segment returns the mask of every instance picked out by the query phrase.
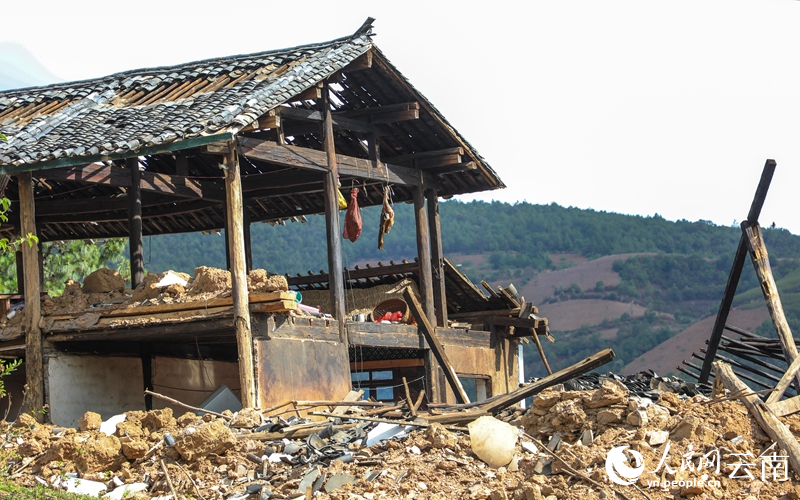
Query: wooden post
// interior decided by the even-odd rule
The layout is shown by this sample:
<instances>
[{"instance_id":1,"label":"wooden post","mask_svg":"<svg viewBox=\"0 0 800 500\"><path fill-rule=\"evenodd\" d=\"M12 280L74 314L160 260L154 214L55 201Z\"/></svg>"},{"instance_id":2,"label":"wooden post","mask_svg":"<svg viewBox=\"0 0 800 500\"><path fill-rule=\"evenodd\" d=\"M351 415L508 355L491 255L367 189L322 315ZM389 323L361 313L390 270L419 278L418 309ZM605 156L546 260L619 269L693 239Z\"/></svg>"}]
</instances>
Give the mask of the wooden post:
<instances>
[{"instance_id":1,"label":"wooden post","mask_svg":"<svg viewBox=\"0 0 800 500\"><path fill-rule=\"evenodd\" d=\"M227 227L230 233L228 239L231 267L234 325L237 342L242 405L246 408L256 407L257 397L254 370L253 350L245 258L245 251L242 215L242 188L236 140L228 143L228 152L225 158L225 174Z\"/></svg>"},{"instance_id":2,"label":"wooden post","mask_svg":"<svg viewBox=\"0 0 800 500\"><path fill-rule=\"evenodd\" d=\"M446 328L448 324L445 279L443 263L442 237L439 210L438 196L436 191L432 189L427 191L427 205L431 247L432 282L433 286L433 298L437 325Z\"/></svg>"},{"instance_id":3,"label":"wooden post","mask_svg":"<svg viewBox=\"0 0 800 500\"><path fill-rule=\"evenodd\" d=\"M42 334L39 325L41 314L40 283L38 259L38 244L29 245L26 241L21 246L23 264L25 309L25 334L26 348L25 359L26 381L26 393L22 411L26 413L32 412L39 422L43 420L43 415L39 412L44 406L43 344ZM17 175L20 204L20 233L24 237L30 234L36 235L34 198L32 177L30 172L25 172Z\"/></svg>"},{"instance_id":4,"label":"wooden post","mask_svg":"<svg viewBox=\"0 0 800 500\"><path fill-rule=\"evenodd\" d=\"M431 256L430 235L427 215L425 211L425 201L422 187L413 187L413 193L414 209L416 225L416 238L419 266L419 287L422 297L424 312L427 318L430 323L436 323L435 313Z\"/></svg>"},{"instance_id":5,"label":"wooden post","mask_svg":"<svg viewBox=\"0 0 800 500\"><path fill-rule=\"evenodd\" d=\"M248 276L253 267L252 262L251 233L250 213L248 207L243 202L243 211L242 215L244 236L245 251L246 271Z\"/></svg>"},{"instance_id":6,"label":"wooden post","mask_svg":"<svg viewBox=\"0 0 800 500\"><path fill-rule=\"evenodd\" d=\"M140 184L140 174L138 157L126 158L126 167L130 170L131 184L127 194L128 201L129 237L131 280L131 287L134 289L143 282L144 278L142 232L142 204Z\"/></svg>"},{"instance_id":7,"label":"wooden post","mask_svg":"<svg viewBox=\"0 0 800 500\"><path fill-rule=\"evenodd\" d=\"M791 366L787 370L788 378L795 376L800 383L800 376L797 372L797 366L793 364L798 355L798 351L791 330L785 317L777 287L770 267L768 253L761 234L759 224L745 221L741 225L743 234L746 238L751 257L766 303L769 313L780 341L786 362ZM767 398L767 403L771 403L780 399L789 381L781 389L774 392ZM790 374L792 368L796 369Z\"/></svg>"},{"instance_id":8,"label":"wooden post","mask_svg":"<svg viewBox=\"0 0 800 500\"><path fill-rule=\"evenodd\" d=\"M747 254L747 243L744 233L739 242L723 296L708 345L707 353L698 381L702 383L708 383L714 361L725 325L730 311ZM776 167L776 162L772 160L767 160L764 167L747 219L752 224L757 223L764 202Z\"/></svg>"},{"instance_id":9,"label":"wooden post","mask_svg":"<svg viewBox=\"0 0 800 500\"><path fill-rule=\"evenodd\" d=\"M332 311L339 324L340 343L348 343L345 325L345 302L343 278L343 269L340 222L338 203L338 165L336 157L331 111L329 101L329 91L327 81L323 86L320 107L324 117L322 128L323 145L327 156L328 171L324 175L324 196L327 238L328 242L329 286L331 297Z\"/></svg>"}]
</instances>

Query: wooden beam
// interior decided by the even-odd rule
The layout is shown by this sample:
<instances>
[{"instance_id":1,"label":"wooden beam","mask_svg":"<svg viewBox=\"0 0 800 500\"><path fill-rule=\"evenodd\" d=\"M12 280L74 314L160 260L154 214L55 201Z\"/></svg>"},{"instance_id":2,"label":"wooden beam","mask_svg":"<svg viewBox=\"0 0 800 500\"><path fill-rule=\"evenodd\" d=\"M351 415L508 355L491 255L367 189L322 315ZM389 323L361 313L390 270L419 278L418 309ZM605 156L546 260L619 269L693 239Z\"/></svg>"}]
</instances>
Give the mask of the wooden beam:
<instances>
[{"instance_id":1,"label":"wooden beam","mask_svg":"<svg viewBox=\"0 0 800 500\"><path fill-rule=\"evenodd\" d=\"M26 384L27 388L22 410L26 413L33 414L38 421L43 421L43 415L40 411L44 406L43 339L39 325L41 317L40 281L38 259L38 244L34 242L30 245L26 242L21 245L24 279L25 313L25 342L26 346L25 357ZM30 172L18 174L17 179L20 203L20 228L22 237L37 234L35 220L35 209L32 177Z\"/></svg>"},{"instance_id":2,"label":"wooden beam","mask_svg":"<svg viewBox=\"0 0 800 500\"><path fill-rule=\"evenodd\" d=\"M323 173L327 171L327 155L323 152L303 147L277 145L275 142L242 137L239 141L240 154L254 160L262 161L272 164L281 166L315 171ZM408 186L417 186L423 184L416 169L337 154L337 165L340 176L377 181ZM426 187L440 189L439 184L429 178L425 177Z\"/></svg>"},{"instance_id":3,"label":"wooden beam","mask_svg":"<svg viewBox=\"0 0 800 500\"><path fill-rule=\"evenodd\" d=\"M777 401L770 403L765 403L765 406L778 417L781 417L800 412L800 396L795 396L781 401Z\"/></svg>"},{"instance_id":4,"label":"wooden beam","mask_svg":"<svg viewBox=\"0 0 800 500\"><path fill-rule=\"evenodd\" d=\"M234 315L234 327L236 336L239 358L239 368L242 406L248 408L256 407L257 402L257 391L255 383L253 348L248 297L247 277L245 259L244 234L241 214L243 209L241 182L241 175L236 147L233 140L229 146L230 153L225 157L225 176L226 198L228 228L230 232L229 247L231 265L232 291Z\"/></svg>"},{"instance_id":5,"label":"wooden beam","mask_svg":"<svg viewBox=\"0 0 800 500\"><path fill-rule=\"evenodd\" d=\"M384 158L385 160L395 164L399 164L414 161L412 160L417 160L450 155L464 155L464 149L461 147L455 147L444 149L420 152L409 154L392 156Z\"/></svg>"},{"instance_id":6,"label":"wooden beam","mask_svg":"<svg viewBox=\"0 0 800 500\"><path fill-rule=\"evenodd\" d=\"M189 198L201 198L217 200L224 199L223 187L212 182L189 179L185 177L144 171L140 173L140 188L145 191ZM99 184L117 187L131 187L131 174L123 168L113 165L90 164L83 166L78 166L38 171L36 173L37 178L93 184Z\"/></svg>"},{"instance_id":7,"label":"wooden beam","mask_svg":"<svg viewBox=\"0 0 800 500\"><path fill-rule=\"evenodd\" d=\"M496 413L526 398L534 395L549 387L556 385L583 374L589 371L605 364L613 360L615 356L614 352L610 349L605 349L573 365L497 398L491 400L484 404L479 406L481 410L493 413Z\"/></svg>"},{"instance_id":8,"label":"wooden beam","mask_svg":"<svg viewBox=\"0 0 800 500\"><path fill-rule=\"evenodd\" d=\"M772 273L767 250L762 237L759 225L745 221L740 225L747 239L747 243L750 254L761 288L771 318L778 336L786 361L790 366L786 373L789 379L794 376L800 384L799 365L794 362L798 357L798 351L791 330L786 319L776 284ZM783 377L777 388L767 399L768 403L779 401L788 385L788 379L784 385Z\"/></svg>"},{"instance_id":9,"label":"wooden beam","mask_svg":"<svg viewBox=\"0 0 800 500\"><path fill-rule=\"evenodd\" d=\"M434 307L437 325L441 327L447 327L448 320L447 311L447 304L445 280L443 249L438 198L436 190L427 190L427 204L429 229L431 244L431 259Z\"/></svg>"},{"instance_id":10,"label":"wooden beam","mask_svg":"<svg viewBox=\"0 0 800 500\"><path fill-rule=\"evenodd\" d=\"M421 108L418 102L414 101L415 102L410 102L378 106L368 107L354 110L339 111L335 113L340 116L353 117L358 117L384 115L398 112L417 111Z\"/></svg>"},{"instance_id":11,"label":"wooden beam","mask_svg":"<svg viewBox=\"0 0 800 500\"><path fill-rule=\"evenodd\" d=\"M427 173L439 175L447 174L457 172L461 172L469 170L476 170L478 165L474 162L462 162L458 163L446 164L443 165L432 167L422 169Z\"/></svg>"},{"instance_id":12,"label":"wooden beam","mask_svg":"<svg viewBox=\"0 0 800 500\"><path fill-rule=\"evenodd\" d=\"M770 411L768 406L764 406L758 395L750 394L738 398L747 408L764 432L769 435L773 442L777 443L780 448L788 453L789 461L795 473L800 475L800 444L788 428ZM713 365L717 380L721 380L727 390L733 393L742 394L752 393L751 389L738 378L729 364L717 360Z\"/></svg>"},{"instance_id":13,"label":"wooden beam","mask_svg":"<svg viewBox=\"0 0 800 500\"><path fill-rule=\"evenodd\" d=\"M342 273L345 278L354 280L367 278L388 276L396 274L416 273L420 266L415 262L410 263L390 265L389 266L373 267L362 269L352 269ZM301 285L314 284L328 282L329 278L327 272L315 275L287 277L288 285Z\"/></svg>"},{"instance_id":14,"label":"wooden beam","mask_svg":"<svg viewBox=\"0 0 800 500\"><path fill-rule=\"evenodd\" d=\"M452 364L451 364L443 347L438 340L433 326L432 326L410 287L407 287L403 292L403 296L417 322L418 327L428 343L430 350L436 358L438 362L442 367L445 377L454 393L457 403L462 404L466 404L470 403L469 398L464 390Z\"/></svg>"},{"instance_id":15,"label":"wooden beam","mask_svg":"<svg viewBox=\"0 0 800 500\"><path fill-rule=\"evenodd\" d=\"M140 174L138 157L126 158L126 165L130 179L131 186L127 190L128 208L129 246L130 254L131 287L135 289L143 283L144 277L143 247L142 236L142 204L140 184Z\"/></svg>"},{"instance_id":16,"label":"wooden beam","mask_svg":"<svg viewBox=\"0 0 800 500\"><path fill-rule=\"evenodd\" d=\"M230 139L233 135L229 132L223 132L216 135L202 136L139 149L134 152L127 151L105 155L95 155L64 157L30 164L16 165L0 165L0 175L5 175L28 171L40 171L63 167L80 166L97 162L119 160L125 159L133 154L140 156L149 156L167 153L199 147L209 144Z\"/></svg>"},{"instance_id":17,"label":"wooden beam","mask_svg":"<svg viewBox=\"0 0 800 500\"><path fill-rule=\"evenodd\" d=\"M747 254L747 237L743 234L740 239L729 275L709 342L707 353L698 381L702 383L708 383L712 368L712 364L716 355L721 337L730 311ZM772 160L767 160L764 167L755 195L748 214L747 220L753 224L757 223L764 202L776 167L776 162Z\"/></svg>"},{"instance_id":18,"label":"wooden beam","mask_svg":"<svg viewBox=\"0 0 800 500\"><path fill-rule=\"evenodd\" d=\"M323 88L322 97L319 103L324 117L322 128L323 145L325 150L326 168L324 179L324 196L326 227L328 246L328 267L330 277L330 291L332 311L339 325L340 342L347 345L347 331L345 327L345 303L343 279L341 272L343 268L340 223L338 201L338 189L339 167L337 156L335 150L333 126L329 100L329 90L326 82Z\"/></svg>"},{"instance_id":19,"label":"wooden beam","mask_svg":"<svg viewBox=\"0 0 800 500\"><path fill-rule=\"evenodd\" d=\"M534 328L532 337L533 337L539 353L548 374L548 375L552 375L552 370L549 365L538 334ZM531 303L522 302L518 318L523 319L529 319L535 312L536 307Z\"/></svg>"},{"instance_id":20,"label":"wooden beam","mask_svg":"<svg viewBox=\"0 0 800 500\"><path fill-rule=\"evenodd\" d=\"M496 316L491 318L492 322L497 326L501 326L521 328L537 329L548 324L548 320L545 318L526 318L518 317Z\"/></svg>"}]
</instances>

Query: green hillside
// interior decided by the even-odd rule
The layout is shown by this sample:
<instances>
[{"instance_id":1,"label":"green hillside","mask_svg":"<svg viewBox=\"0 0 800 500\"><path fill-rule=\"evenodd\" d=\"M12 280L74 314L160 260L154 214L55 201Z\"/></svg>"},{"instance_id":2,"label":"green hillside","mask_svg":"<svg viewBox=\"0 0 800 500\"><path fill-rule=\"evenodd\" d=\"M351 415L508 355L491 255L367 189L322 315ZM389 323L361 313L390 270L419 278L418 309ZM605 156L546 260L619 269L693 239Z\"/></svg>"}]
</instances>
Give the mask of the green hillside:
<instances>
[{"instance_id":1,"label":"green hillside","mask_svg":"<svg viewBox=\"0 0 800 500\"><path fill-rule=\"evenodd\" d=\"M700 319L716 312L741 233L738 227L720 227L706 221L668 221L659 216L641 217L548 205L448 201L440 204L444 255L462 254L480 257L480 266L465 260L462 269L475 281L525 284L540 272L562 268L566 264L552 261L551 254L574 254L589 259L625 253L648 253L614 262L613 270L620 278L617 284L598 283L592 290L567 282L555 286L545 303L590 299L621 302L647 308L644 316L634 317L626 313L598 324L558 333L556 342L545 346L552 367L565 367L605 347L613 347L618 357L606 369L620 371L623 366ZM290 274L327 270L326 237L323 216L310 216L306 222L288 222L284 225L252 224L251 236L254 267ZM147 237L144 243L146 269L159 272L170 269L188 272L201 265L225 267L224 237L220 234L187 234ZM382 252L377 249L379 206L362 210L364 229L357 243L343 242L344 265L350 267L365 262L414 259L416 251L412 205L395 205L396 221ZM765 228L763 232L790 323L800 328L800 238L785 230ZM763 303L752 266L745 265L736 304ZM531 343L526 346L526 375L538 377L545 374ZM603 337L602 331L616 330L613 340ZM765 325L758 331L769 335L770 325Z\"/></svg>"}]
</instances>

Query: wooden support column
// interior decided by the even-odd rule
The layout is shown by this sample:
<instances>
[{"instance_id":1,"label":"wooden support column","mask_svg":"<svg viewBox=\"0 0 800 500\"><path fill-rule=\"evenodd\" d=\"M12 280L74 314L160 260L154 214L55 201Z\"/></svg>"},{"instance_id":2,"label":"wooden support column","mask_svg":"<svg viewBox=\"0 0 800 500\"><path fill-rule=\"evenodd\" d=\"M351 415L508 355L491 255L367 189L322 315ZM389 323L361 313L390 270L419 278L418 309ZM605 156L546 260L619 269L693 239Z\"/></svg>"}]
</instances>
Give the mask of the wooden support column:
<instances>
[{"instance_id":1,"label":"wooden support column","mask_svg":"<svg viewBox=\"0 0 800 500\"><path fill-rule=\"evenodd\" d=\"M252 262L251 233L250 212L246 205L243 205L243 209L242 216L244 237L246 270L247 274L249 274L253 267Z\"/></svg>"},{"instance_id":2,"label":"wooden support column","mask_svg":"<svg viewBox=\"0 0 800 500\"><path fill-rule=\"evenodd\" d=\"M746 236L743 234L740 239L719 309L708 345L707 352L698 381L702 383L708 383L712 367L735 294L748 251ZM756 224L762 208L776 167L776 162L772 160L767 160L764 167L747 219L752 224Z\"/></svg>"},{"instance_id":3,"label":"wooden support column","mask_svg":"<svg viewBox=\"0 0 800 500\"><path fill-rule=\"evenodd\" d=\"M436 320L436 324L441 327L447 327L448 321L444 271L443 262L442 240L438 198L436 190L427 190L427 206L431 245L431 254L433 297Z\"/></svg>"},{"instance_id":4,"label":"wooden support column","mask_svg":"<svg viewBox=\"0 0 800 500\"><path fill-rule=\"evenodd\" d=\"M331 297L332 311L339 324L340 342L348 343L345 325L345 303L344 286L342 273L343 269L340 220L337 195L338 191L338 166L335 149L333 126L329 98L329 91L327 82L323 85L322 94L319 104L324 116L322 127L323 144L326 153L328 170L324 174L324 196L327 238L328 242L329 286Z\"/></svg>"},{"instance_id":5,"label":"wooden support column","mask_svg":"<svg viewBox=\"0 0 800 500\"><path fill-rule=\"evenodd\" d=\"M142 232L142 202L140 184L141 173L140 174L138 157L126 158L126 167L130 170L131 184L127 194L128 201L129 241L130 253L131 287L134 289L143 282L144 278Z\"/></svg>"},{"instance_id":6,"label":"wooden support column","mask_svg":"<svg viewBox=\"0 0 800 500\"><path fill-rule=\"evenodd\" d=\"M44 406L43 342L39 324L41 316L40 281L38 259L38 244L30 245L26 242L21 245L21 251L23 264L25 309L25 334L26 348L25 359L26 381L26 392L22 410L25 414L32 412L39 422L43 420L43 415L39 412ZM20 204L20 231L22 236L36 235L35 212L32 177L30 172L26 172L17 175Z\"/></svg>"},{"instance_id":7,"label":"wooden support column","mask_svg":"<svg viewBox=\"0 0 800 500\"><path fill-rule=\"evenodd\" d=\"M226 216L227 220L229 252L231 267L234 325L237 342L242 406L246 408L256 407L257 395L255 381L253 351L245 254L244 234L242 216L242 188L236 141L230 141L225 159Z\"/></svg>"},{"instance_id":8,"label":"wooden support column","mask_svg":"<svg viewBox=\"0 0 800 500\"><path fill-rule=\"evenodd\" d=\"M419 286L422 297L424 312L429 322L434 324L435 320L435 313L432 270L431 263L431 254L430 235L428 223L428 217L425 210L425 200L422 187L412 187L416 228L416 240L418 253L419 267L419 277L420 281Z\"/></svg>"}]
</instances>

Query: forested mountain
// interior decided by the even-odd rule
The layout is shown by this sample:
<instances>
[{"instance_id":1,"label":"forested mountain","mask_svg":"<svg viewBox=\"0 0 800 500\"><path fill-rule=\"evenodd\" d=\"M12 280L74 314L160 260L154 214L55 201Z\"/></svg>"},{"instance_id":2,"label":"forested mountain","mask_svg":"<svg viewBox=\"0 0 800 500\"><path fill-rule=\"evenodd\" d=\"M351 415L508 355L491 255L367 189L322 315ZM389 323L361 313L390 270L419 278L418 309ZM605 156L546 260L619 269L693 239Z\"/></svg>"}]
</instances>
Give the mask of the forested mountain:
<instances>
[{"instance_id":1,"label":"forested mountain","mask_svg":"<svg viewBox=\"0 0 800 500\"><path fill-rule=\"evenodd\" d=\"M444 254L485 254L491 265L492 279L520 276L519 270L530 273L556 267L549 257L553 253L574 253L590 258L616 254L644 252L690 255L703 259L723 260L719 265L725 272L741 233L739 227L721 227L708 222L668 221L657 215L651 217L631 216L550 205L447 201L440 204ZM278 273L292 273L327 269L324 217L311 215L305 223L287 223L285 225L252 224L251 235L254 266ZM191 272L198 265L224 266L225 259L223 235L194 234L146 237L144 242L145 260L148 270L159 271L170 269ZM362 209L364 227L361 238L353 244L346 240L343 245L345 265L368 261L413 258L416 254L412 205L395 205L396 221L391 233L386 236L386 251L376 249L380 207ZM779 229L764 229L771 256L778 258L800 258L800 237Z\"/></svg>"}]
</instances>

